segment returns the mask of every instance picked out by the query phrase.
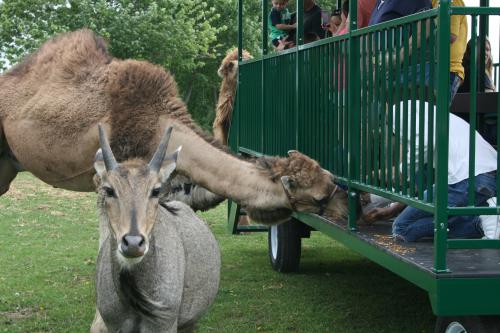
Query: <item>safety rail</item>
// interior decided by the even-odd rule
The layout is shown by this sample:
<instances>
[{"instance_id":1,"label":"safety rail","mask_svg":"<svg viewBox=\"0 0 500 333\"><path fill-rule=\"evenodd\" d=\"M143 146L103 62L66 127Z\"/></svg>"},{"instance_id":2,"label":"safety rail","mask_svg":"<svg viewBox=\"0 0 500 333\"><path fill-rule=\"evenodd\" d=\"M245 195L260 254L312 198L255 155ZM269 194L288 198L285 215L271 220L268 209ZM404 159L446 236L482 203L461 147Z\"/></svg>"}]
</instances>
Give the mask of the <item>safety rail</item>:
<instances>
[{"instance_id":1,"label":"safety rail","mask_svg":"<svg viewBox=\"0 0 500 333\"><path fill-rule=\"evenodd\" d=\"M470 15L472 36L477 35L485 36L484 25L478 24L478 18L500 14L500 8L450 7L450 1L442 0L437 8L388 22L361 29L356 28L356 10L351 10L351 32L305 45L301 42L299 9L298 47L269 55L265 46L263 57L241 62L239 67L238 108L231 134L235 147L270 155L284 155L288 149L297 149L316 159L349 188L351 209L348 224L351 230L357 230L354 203L360 190L369 192L431 212L435 217L434 258L434 272L447 273L446 256L448 249L479 248L500 248L500 240L467 240L447 238L448 217L454 215L467 215L500 214L500 208L475 207L475 191L469 191L469 206L457 208L448 206L449 76L450 51L448 46L450 39L450 15ZM471 67L470 134L476 130L477 100L477 65ZM470 188L474 188L475 135L470 135ZM476 65L478 44L484 45L484 37L472 44L471 63ZM263 29L263 45L267 45L267 30ZM240 33L239 47L241 53L243 39ZM500 177L497 177L497 191L500 191ZM422 37L420 44L416 36L419 30Z\"/></svg>"}]
</instances>

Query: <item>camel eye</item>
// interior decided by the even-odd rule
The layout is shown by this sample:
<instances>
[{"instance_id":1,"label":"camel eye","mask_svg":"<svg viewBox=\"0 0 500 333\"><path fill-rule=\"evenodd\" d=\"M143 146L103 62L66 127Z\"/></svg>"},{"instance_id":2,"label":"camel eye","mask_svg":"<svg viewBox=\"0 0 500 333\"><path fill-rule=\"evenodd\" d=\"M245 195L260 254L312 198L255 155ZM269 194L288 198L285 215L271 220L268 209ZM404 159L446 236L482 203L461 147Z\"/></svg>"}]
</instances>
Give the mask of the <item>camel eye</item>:
<instances>
[{"instance_id":1,"label":"camel eye","mask_svg":"<svg viewBox=\"0 0 500 333\"><path fill-rule=\"evenodd\" d=\"M105 193L107 197L116 197L116 195L114 189L110 187L105 186L104 189Z\"/></svg>"},{"instance_id":2,"label":"camel eye","mask_svg":"<svg viewBox=\"0 0 500 333\"><path fill-rule=\"evenodd\" d=\"M154 198L158 198L160 194L160 188L158 187L159 188L154 188L151 193L151 197Z\"/></svg>"}]
</instances>

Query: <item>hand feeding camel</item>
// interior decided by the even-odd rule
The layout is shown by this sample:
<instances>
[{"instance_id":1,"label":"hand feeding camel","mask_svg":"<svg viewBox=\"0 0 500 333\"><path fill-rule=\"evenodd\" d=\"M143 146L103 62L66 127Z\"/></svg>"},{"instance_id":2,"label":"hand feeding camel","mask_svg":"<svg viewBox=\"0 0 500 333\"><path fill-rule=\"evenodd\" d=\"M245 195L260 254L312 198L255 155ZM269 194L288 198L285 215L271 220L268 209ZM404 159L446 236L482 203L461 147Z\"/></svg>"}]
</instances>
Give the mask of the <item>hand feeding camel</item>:
<instances>
[{"instance_id":1,"label":"hand feeding camel","mask_svg":"<svg viewBox=\"0 0 500 333\"><path fill-rule=\"evenodd\" d=\"M176 85L171 75L162 68L143 61L114 59L109 55L103 40L87 29L60 35L48 41L37 51L0 77L0 194L5 193L18 172L25 169L50 185L76 191L95 191L92 179L94 174L93 163L94 154L98 147L97 123L101 123L110 137L110 144L118 162L133 158L150 158L165 128L171 125L174 129L171 140L171 147L183 146L183 153L177 162L177 172L192 179L197 184L220 196L232 199L246 209L252 219L267 224L286 220L293 210L316 213L332 210L346 210L347 200L344 191L337 191L333 176L319 166L317 162L297 152L292 152L288 158L261 158L254 162L241 160L220 148L194 124L183 102L178 98Z\"/></svg>"},{"instance_id":2,"label":"hand feeding camel","mask_svg":"<svg viewBox=\"0 0 500 333\"><path fill-rule=\"evenodd\" d=\"M227 145L229 128L230 128L238 78L238 49L229 50L222 62L218 70L218 74L222 79L216 111L216 115L213 124L213 132L214 138L224 145ZM252 56L245 50L243 50L242 55L243 60L252 59Z\"/></svg>"}]
</instances>

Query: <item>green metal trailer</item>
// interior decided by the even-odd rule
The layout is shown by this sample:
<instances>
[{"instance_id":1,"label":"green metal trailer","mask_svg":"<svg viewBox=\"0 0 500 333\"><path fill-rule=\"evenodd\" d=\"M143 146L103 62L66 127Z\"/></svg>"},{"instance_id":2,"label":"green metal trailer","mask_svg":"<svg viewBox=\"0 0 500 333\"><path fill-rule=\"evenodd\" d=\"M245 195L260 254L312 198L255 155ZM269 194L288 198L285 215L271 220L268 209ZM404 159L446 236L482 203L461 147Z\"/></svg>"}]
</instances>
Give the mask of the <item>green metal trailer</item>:
<instances>
[{"instance_id":1,"label":"green metal trailer","mask_svg":"<svg viewBox=\"0 0 500 333\"><path fill-rule=\"evenodd\" d=\"M500 15L500 8L488 7L488 1L482 0L481 7L452 7L449 0L441 0L439 7L378 25L357 29L356 1L351 0L351 30L349 34L327 38L303 46L301 23L303 0L297 0L297 47L277 53L268 53L267 27L264 22L262 31L263 55L247 61L242 61L241 52L243 46L242 15L243 0L239 0L239 81L230 135L230 147L237 153L250 156L271 155L285 155L288 150L296 149L318 160L322 166L332 172L349 193L350 214L347 222L335 221L313 214L295 213L291 221L268 229L260 226L238 227L237 222L242 212L237 204L230 201L228 215L229 230L235 234L243 230L268 231L269 255L274 269L284 272L298 270L301 240L313 231L320 231L427 291L433 311L438 318L435 332L500 332L500 240L466 239L447 239L448 216L457 215L494 215L500 213L500 207L474 207L474 192L469 190L469 205L465 207L449 207L447 190L449 113L450 16L455 15L471 16L471 31L473 36L479 34L479 41L473 44L473 50L483 49L489 16ZM396 243L390 239L391 224L383 221L370 226L358 226L355 205L360 192L368 192L433 213L435 217L434 240L414 243ZM458 99L450 111L468 112L471 134L481 125L481 115L485 112L500 114L499 94L487 95L477 88L477 73L484 70L484 62L471 67L471 93ZM474 135L470 135L470 184L474 185ZM424 123L429 129L426 134L430 149L423 149L423 134L417 139L416 132L424 133ZM424 64L428 65L430 78L426 81L419 67ZM472 53L472 64L483 58L483 50ZM269 2L263 0L262 17L267 17ZM419 29L422 37L420 45L414 35ZM500 190L500 179L497 175L497 197ZM424 102L429 104L428 112L423 109ZM500 140L498 128L496 147ZM428 198L422 195L430 189Z\"/></svg>"}]
</instances>

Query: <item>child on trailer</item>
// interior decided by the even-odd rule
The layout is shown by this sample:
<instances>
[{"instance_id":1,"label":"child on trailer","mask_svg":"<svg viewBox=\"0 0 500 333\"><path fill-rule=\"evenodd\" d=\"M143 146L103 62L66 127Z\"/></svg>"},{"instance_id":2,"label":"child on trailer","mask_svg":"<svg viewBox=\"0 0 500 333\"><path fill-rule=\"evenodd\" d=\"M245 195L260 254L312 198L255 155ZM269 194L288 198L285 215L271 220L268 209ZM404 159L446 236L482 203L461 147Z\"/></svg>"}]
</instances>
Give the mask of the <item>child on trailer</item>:
<instances>
[{"instance_id":1,"label":"child on trailer","mask_svg":"<svg viewBox=\"0 0 500 333\"><path fill-rule=\"evenodd\" d=\"M291 15L287 8L288 0L272 0L272 9L269 15L268 22L270 37L273 45L276 49L280 44L280 40L286 40L290 32L296 29L296 24L291 24Z\"/></svg>"}]
</instances>

